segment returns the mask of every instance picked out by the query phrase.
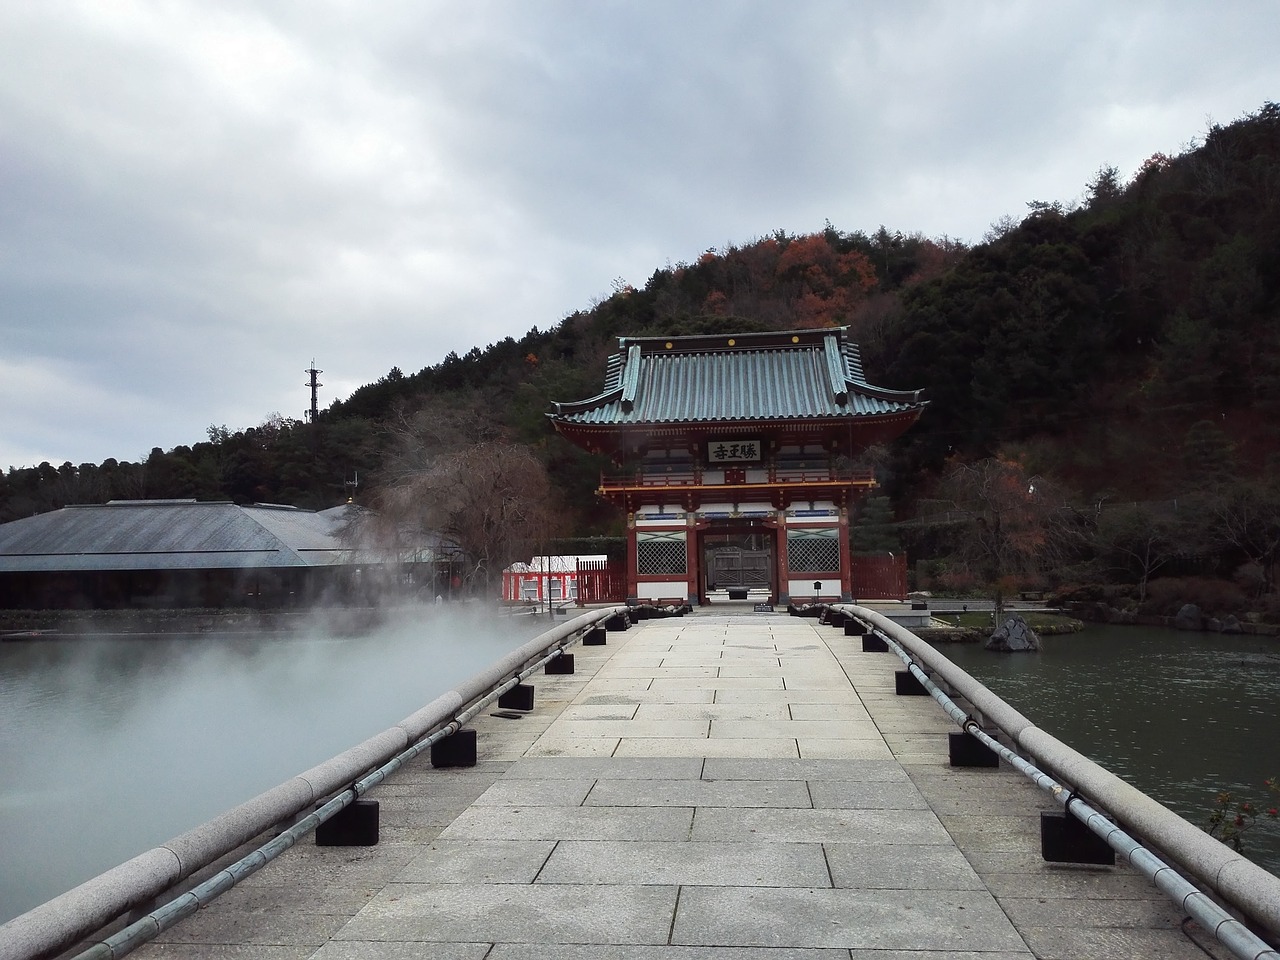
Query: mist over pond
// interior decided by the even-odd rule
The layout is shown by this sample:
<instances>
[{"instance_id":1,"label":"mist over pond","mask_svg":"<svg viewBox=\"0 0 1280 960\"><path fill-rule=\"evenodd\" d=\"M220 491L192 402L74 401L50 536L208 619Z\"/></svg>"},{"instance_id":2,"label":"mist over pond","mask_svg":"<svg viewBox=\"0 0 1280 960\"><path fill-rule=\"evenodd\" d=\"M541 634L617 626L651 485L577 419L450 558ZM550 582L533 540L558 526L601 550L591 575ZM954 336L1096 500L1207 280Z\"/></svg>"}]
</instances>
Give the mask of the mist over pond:
<instances>
[{"instance_id":1,"label":"mist over pond","mask_svg":"<svg viewBox=\"0 0 1280 960\"><path fill-rule=\"evenodd\" d=\"M310 629L285 635L257 634L49 639L0 642L0 851L0 923L141 852L167 840L391 726L551 625L545 618L507 618L430 606L399 609L379 628L360 636L328 636L321 616Z\"/></svg>"}]
</instances>

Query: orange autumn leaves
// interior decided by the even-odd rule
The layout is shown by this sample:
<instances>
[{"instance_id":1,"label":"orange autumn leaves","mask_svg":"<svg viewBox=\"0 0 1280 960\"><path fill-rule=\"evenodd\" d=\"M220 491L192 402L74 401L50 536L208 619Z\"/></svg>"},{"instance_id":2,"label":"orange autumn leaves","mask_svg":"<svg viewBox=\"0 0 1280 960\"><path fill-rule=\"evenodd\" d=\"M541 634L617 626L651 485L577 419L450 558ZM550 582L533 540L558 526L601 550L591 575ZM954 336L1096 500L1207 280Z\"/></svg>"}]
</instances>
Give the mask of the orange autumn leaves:
<instances>
[{"instance_id":1,"label":"orange autumn leaves","mask_svg":"<svg viewBox=\"0 0 1280 960\"><path fill-rule=\"evenodd\" d=\"M765 238L745 248L729 248L722 255L710 250L698 260L698 267L721 274L703 301L703 311L715 315L757 315L763 303L770 301L793 317L790 327L817 328L846 324L853 312L877 285L876 271L867 257L858 251L838 252L824 234L811 234L787 239Z\"/></svg>"}]
</instances>

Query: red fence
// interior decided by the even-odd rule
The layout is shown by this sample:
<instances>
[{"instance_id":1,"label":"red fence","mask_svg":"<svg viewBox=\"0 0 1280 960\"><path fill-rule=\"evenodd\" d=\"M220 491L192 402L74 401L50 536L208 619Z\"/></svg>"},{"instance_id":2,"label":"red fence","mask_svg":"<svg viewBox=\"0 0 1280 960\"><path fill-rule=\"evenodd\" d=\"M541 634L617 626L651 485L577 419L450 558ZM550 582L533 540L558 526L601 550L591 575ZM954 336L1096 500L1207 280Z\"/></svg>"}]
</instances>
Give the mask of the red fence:
<instances>
[{"instance_id":1,"label":"red fence","mask_svg":"<svg viewBox=\"0 0 1280 960\"><path fill-rule=\"evenodd\" d=\"M885 554L883 555L853 556L851 569L852 593L855 600L904 599L907 595L907 559L905 554Z\"/></svg>"},{"instance_id":2,"label":"red fence","mask_svg":"<svg viewBox=\"0 0 1280 960\"><path fill-rule=\"evenodd\" d=\"M583 605L589 603L617 603L625 600L625 582L623 572L610 565L608 561L592 560L579 560L577 564L578 604Z\"/></svg>"}]
</instances>

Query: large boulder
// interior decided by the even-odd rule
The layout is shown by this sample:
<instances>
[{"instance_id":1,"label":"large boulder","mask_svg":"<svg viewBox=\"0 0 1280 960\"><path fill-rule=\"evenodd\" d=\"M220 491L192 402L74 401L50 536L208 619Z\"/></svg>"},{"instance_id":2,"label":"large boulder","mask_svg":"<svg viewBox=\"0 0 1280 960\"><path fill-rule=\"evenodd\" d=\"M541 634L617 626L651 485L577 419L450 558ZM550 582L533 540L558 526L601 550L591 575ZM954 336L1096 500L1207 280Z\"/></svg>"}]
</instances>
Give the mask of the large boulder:
<instances>
[{"instance_id":1,"label":"large boulder","mask_svg":"<svg viewBox=\"0 0 1280 960\"><path fill-rule=\"evenodd\" d=\"M986 649L1007 652L1034 652L1040 650L1040 639L1036 632L1028 625L1023 617L1019 615L1010 616L992 634L985 645Z\"/></svg>"},{"instance_id":2,"label":"large boulder","mask_svg":"<svg viewBox=\"0 0 1280 960\"><path fill-rule=\"evenodd\" d=\"M1175 616L1173 625L1175 629L1191 631L1202 631L1204 627L1204 617L1199 607L1194 604L1183 604Z\"/></svg>"}]
</instances>

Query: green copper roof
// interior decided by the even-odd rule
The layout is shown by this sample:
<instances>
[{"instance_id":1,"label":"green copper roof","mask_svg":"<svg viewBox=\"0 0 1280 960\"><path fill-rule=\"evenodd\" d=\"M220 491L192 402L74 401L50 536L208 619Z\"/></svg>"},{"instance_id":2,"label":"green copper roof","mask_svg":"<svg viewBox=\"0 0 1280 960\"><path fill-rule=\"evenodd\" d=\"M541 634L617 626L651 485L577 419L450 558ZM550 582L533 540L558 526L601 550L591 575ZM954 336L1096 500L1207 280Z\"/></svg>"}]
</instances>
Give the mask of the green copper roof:
<instances>
[{"instance_id":1,"label":"green copper roof","mask_svg":"<svg viewBox=\"0 0 1280 960\"><path fill-rule=\"evenodd\" d=\"M604 391L596 397L575 403L557 403L551 419L566 423L627 426L648 424L874 417L918 410L923 404L918 391L892 391L866 384L857 345L846 339L847 327L815 331L789 331L735 336L619 339L619 352L609 358Z\"/></svg>"}]
</instances>

